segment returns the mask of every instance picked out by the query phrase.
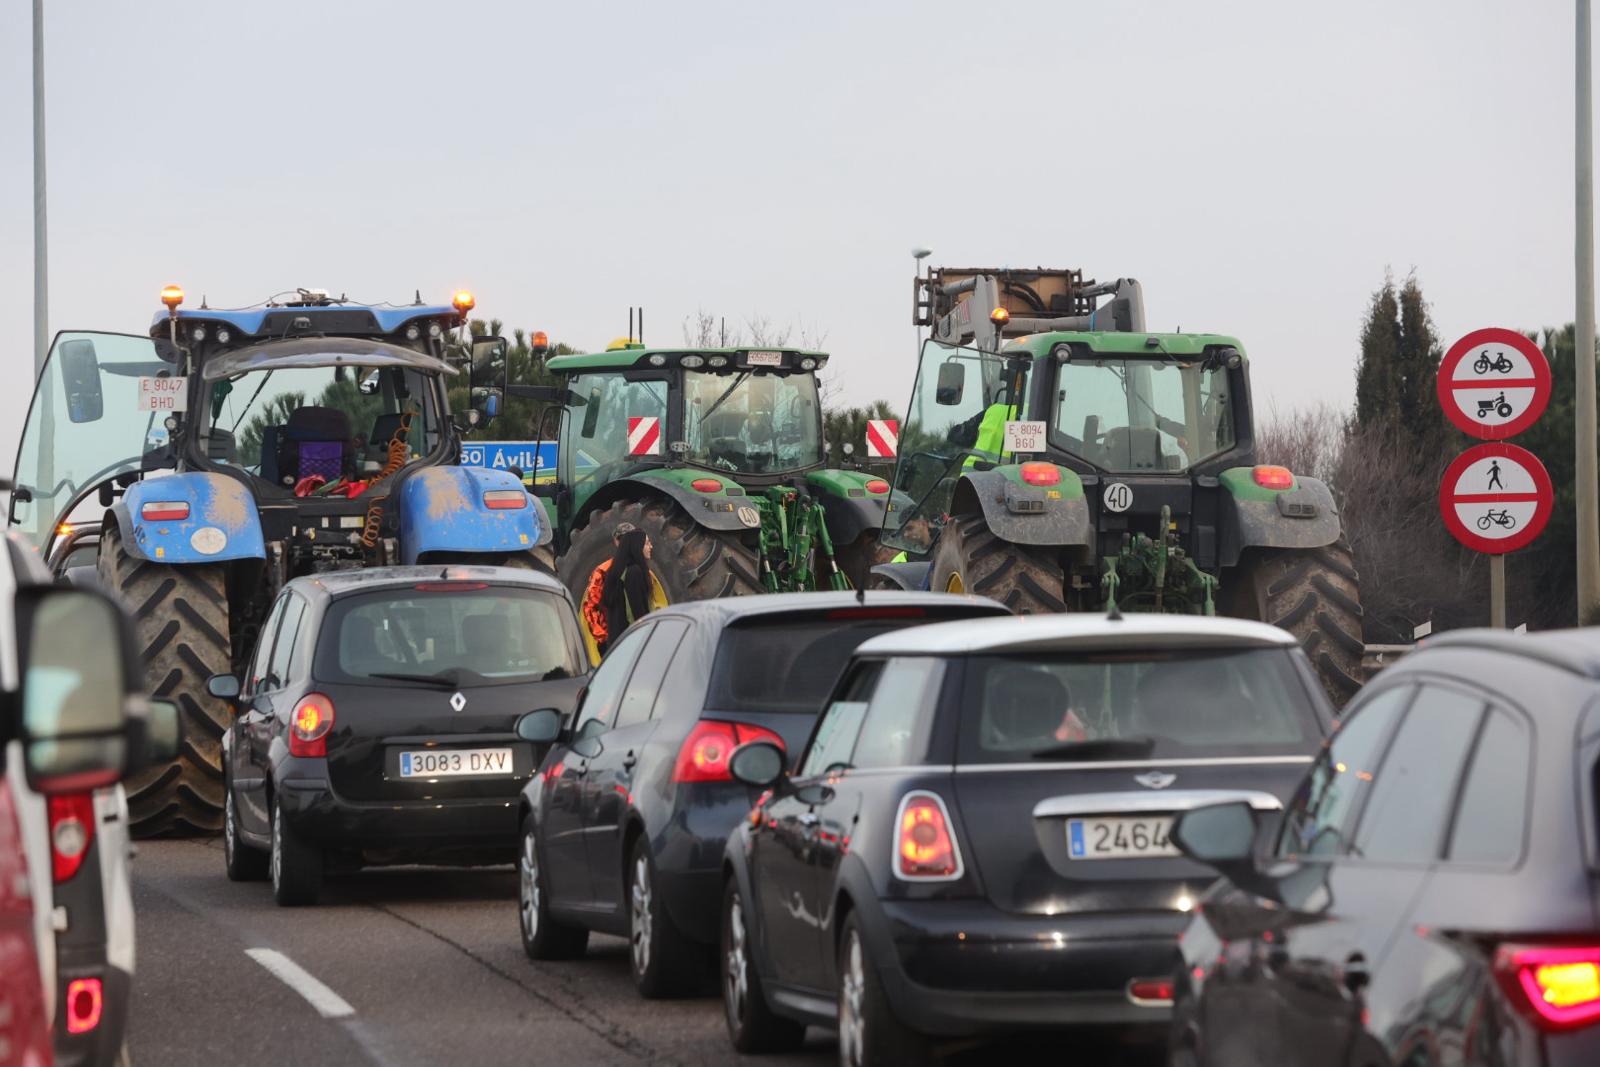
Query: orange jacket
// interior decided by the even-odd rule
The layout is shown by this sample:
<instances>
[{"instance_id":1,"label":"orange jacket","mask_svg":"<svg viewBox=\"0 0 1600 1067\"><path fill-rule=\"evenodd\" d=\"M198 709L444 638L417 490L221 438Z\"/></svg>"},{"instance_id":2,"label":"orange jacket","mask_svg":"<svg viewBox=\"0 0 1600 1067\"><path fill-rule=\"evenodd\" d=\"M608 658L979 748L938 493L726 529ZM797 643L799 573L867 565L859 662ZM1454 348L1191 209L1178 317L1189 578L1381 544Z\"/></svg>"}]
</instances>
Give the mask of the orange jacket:
<instances>
[{"instance_id":1,"label":"orange jacket","mask_svg":"<svg viewBox=\"0 0 1600 1067\"><path fill-rule=\"evenodd\" d=\"M606 559L595 568L586 587L580 607L581 615L597 645L604 644L609 637L609 633L605 610L601 603L601 599L605 578L612 563L612 559Z\"/></svg>"}]
</instances>

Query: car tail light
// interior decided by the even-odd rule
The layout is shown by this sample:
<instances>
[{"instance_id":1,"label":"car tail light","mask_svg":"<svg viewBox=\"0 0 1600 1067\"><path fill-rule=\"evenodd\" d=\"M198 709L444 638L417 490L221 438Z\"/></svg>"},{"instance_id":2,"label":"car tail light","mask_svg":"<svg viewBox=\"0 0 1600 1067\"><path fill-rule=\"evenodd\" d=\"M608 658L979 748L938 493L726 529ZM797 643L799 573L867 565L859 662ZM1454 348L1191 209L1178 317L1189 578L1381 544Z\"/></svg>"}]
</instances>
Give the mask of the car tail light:
<instances>
[{"instance_id":1,"label":"car tail light","mask_svg":"<svg viewBox=\"0 0 1600 1067\"><path fill-rule=\"evenodd\" d=\"M868 493L880 495L890 492L890 486L888 482L881 479L874 479L866 482L865 488Z\"/></svg>"},{"instance_id":2,"label":"car tail light","mask_svg":"<svg viewBox=\"0 0 1600 1067\"><path fill-rule=\"evenodd\" d=\"M67 1031L71 1034L82 1034L95 1029L101 1020L103 1001L102 980L97 977L73 979L67 987L65 1002Z\"/></svg>"},{"instance_id":3,"label":"car tail light","mask_svg":"<svg viewBox=\"0 0 1600 1067\"><path fill-rule=\"evenodd\" d=\"M1294 488L1294 476L1286 467L1272 465L1259 465L1254 467L1252 472L1254 480L1261 487L1276 490L1288 490Z\"/></svg>"},{"instance_id":4,"label":"car tail light","mask_svg":"<svg viewBox=\"0 0 1600 1067\"><path fill-rule=\"evenodd\" d=\"M923 608L908 606L886 606L873 608L851 608L835 609L828 612L826 617L830 620L861 620L911 618L926 618L926 612Z\"/></svg>"},{"instance_id":5,"label":"car tail light","mask_svg":"<svg viewBox=\"0 0 1600 1067\"><path fill-rule=\"evenodd\" d=\"M516 490L491 490L483 492L483 501L486 507L492 510L513 510L527 508L528 496L524 490Z\"/></svg>"},{"instance_id":6,"label":"car tail light","mask_svg":"<svg viewBox=\"0 0 1600 1067\"><path fill-rule=\"evenodd\" d=\"M52 855L53 882L59 884L70 880L80 869L87 855L94 836L94 814L92 793L81 793L48 797L48 815Z\"/></svg>"},{"instance_id":7,"label":"car tail light","mask_svg":"<svg viewBox=\"0 0 1600 1067\"><path fill-rule=\"evenodd\" d=\"M1496 954L1494 967L1496 975L1513 1002L1530 1014L1544 1029L1559 1030L1585 1026L1600 1020L1600 946L1540 946L1512 944L1500 946Z\"/></svg>"},{"instance_id":8,"label":"car tail light","mask_svg":"<svg viewBox=\"0 0 1600 1067\"><path fill-rule=\"evenodd\" d=\"M896 820L897 835L894 871L900 878L910 880L952 880L960 877L963 869L948 813L941 798L930 792L912 792L902 800Z\"/></svg>"},{"instance_id":9,"label":"car tail light","mask_svg":"<svg viewBox=\"0 0 1600 1067\"><path fill-rule=\"evenodd\" d=\"M289 737L289 750L291 755L305 757L326 757L326 737L334 723L334 707L330 699L322 694L312 693L302 698L294 708Z\"/></svg>"},{"instance_id":10,"label":"car tail light","mask_svg":"<svg viewBox=\"0 0 1600 1067\"><path fill-rule=\"evenodd\" d=\"M742 745L756 741L768 741L786 751L783 741L776 733L755 725L712 720L701 720L681 745L674 767L673 778L674 782L713 782L733 780L729 766L732 753Z\"/></svg>"},{"instance_id":11,"label":"car tail light","mask_svg":"<svg viewBox=\"0 0 1600 1067\"><path fill-rule=\"evenodd\" d=\"M178 521L187 519L190 515L190 504L186 501L152 501L142 505L140 512L142 519L156 521Z\"/></svg>"},{"instance_id":12,"label":"car tail light","mask_svg":"<svg viewBox=\"0 0 1600 1067\"><path fill-rule=\"evenodd\" d=\"M1022 479L1026 484L1038 486L1049 486L1058 485L1061 480L1060 470L1053 464L1038 462L1027 462L1020 465L1020 474Z\"/></svg>"},{"instance_id":13,"label":"car tail light","mask_svg":"<svg viewBox=\"0 0 1600 1067\"><path fill-rule=\"evenodd\" d=\"M1173 1000L1174 985L1170 979L1160 978L1133 979L1127 986L1127 996L1134 1003L1146 1006L1170 1005Z\"/></svg>"},{"instance_id":14,"label":"car tail light","mask_svg":"<svg viewBox=\"0 0 1600 1067\"><path fill-rule=\"evenodd\" d=\"M721 492L723 488L723 484L720 480L713 478L702 478L691 481L691 487L695 490L702 493L716 493Z\"/></svg>"}]
</instances>

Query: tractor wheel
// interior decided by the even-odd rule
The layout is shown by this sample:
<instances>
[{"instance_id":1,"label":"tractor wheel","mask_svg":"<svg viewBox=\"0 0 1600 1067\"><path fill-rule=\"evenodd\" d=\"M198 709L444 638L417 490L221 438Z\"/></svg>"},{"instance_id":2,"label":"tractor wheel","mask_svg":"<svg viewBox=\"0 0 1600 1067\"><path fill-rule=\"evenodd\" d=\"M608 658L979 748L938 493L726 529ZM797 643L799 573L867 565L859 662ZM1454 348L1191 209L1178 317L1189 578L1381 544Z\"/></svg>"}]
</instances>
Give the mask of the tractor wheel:
<instances>
[{"instance_id":1,"label":"tractor wheel","mask_svg":"<svg viewBox=\"0 0 1600 1067\"><path fill-rule=\"evenodd\" d=\"M1299 637L1335 707L1344 705L1361 685L1363 647L1359 579L1349 544L1343 537L1336 544L1309 550L1261 550L1247 557L1223 583L1224 603L1229 615L1268 622Z\"/></svg>"},{"instance_id":2,"label":"tractor wheel","mask_svg":"<svg viewBox=\"0 0 1600 1067\"><path fill-rule=\"evenodd\" d=\"M1066 611L1062 595L1065 584L1063 568L1050 549L1009 543L992 534L981 514L964 513L952 517L942 530L932 553L930 589L936 592L973 593L999 601L1017 614L1040 614Z\"/></svg>"},{"instance_id":3,"label":"tractor wheel","mask_svg":"<svg viewBox=\"0 0 1600 1067\"><path fill-rule=\"evenodd\" d=\"M140 837L219 832L221 828L225 801L220 739L233 719L228 706L205 691L206 678L231 670L229 622L223 567L215 564L174 566L136 559L127 553L114 520L108 520L100 544L97 568L103 588L119 597L134 618L136 635L151 695L173 701L179 710L180 742L178 754L172 761L144 769L127 782L131 829Z\"/></svg>"},{"instance_id":4,"label":"tractor wheel","mask_svg":"<svg viewBox=\"0 0 1600 1067\"><path fill-rule=\"evenodd\" d=\"M836 563L849 579L853 588L872 588L871 568L877 564L890 562L899 550L880 544L881 530L871 529L862 532L854 541L844 545L836 545Z\"/></svg>"},{"instance_id":5,"label":"tractor wheel","mask_svg":"<svg viewBox=\"0 0 1600 1067\"><path fill-rule=\"evenodd\" d=\"M606 509L591 513L586 523L573 531L568 549L559 562L559 576L580 603L595 568L614 554L613 531L624 521L646 531L653 547L652 568L670 603L762 593L756 550L744 542L738 532L713 531L697 524L679 504L665 498L618 501Z\"/></svg>"}]
</instances>

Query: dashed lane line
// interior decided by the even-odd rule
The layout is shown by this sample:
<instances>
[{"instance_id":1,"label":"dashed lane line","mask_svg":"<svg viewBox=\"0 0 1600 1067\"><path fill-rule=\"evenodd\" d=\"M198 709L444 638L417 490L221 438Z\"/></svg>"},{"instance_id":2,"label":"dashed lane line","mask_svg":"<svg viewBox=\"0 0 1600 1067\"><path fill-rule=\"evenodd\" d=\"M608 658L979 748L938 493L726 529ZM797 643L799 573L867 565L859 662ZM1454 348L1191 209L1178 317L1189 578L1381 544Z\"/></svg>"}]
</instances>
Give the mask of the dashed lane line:
<instances>
[{"instance_id":1,"label":"dashed lane line","mask_svg":"<svg viewBox=\"0 0 1600 1067\"><path fill-rule=\"evenodd\" d=\"M284 954L272 949L259 947L245 949L245 953L304 999L324 1018L341 1019L354 1015L353 1007L328 986Z\"/></svg>"}]
</instances>

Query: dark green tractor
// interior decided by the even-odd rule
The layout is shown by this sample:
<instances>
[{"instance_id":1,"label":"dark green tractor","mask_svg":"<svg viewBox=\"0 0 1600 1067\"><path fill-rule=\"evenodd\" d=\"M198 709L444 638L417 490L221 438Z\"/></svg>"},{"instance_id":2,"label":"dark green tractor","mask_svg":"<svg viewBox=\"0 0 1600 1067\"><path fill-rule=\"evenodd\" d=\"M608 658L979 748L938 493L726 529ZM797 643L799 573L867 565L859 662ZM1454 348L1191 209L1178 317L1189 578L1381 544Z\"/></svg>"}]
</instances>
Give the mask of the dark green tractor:
<instances>
[{"instance_id":1,"label":"dark green tractor","mask_svg":"<svg viewBox=\"0 0 1600 1067\"><path fill-rule=\"evenodd\" d=\"M561 379L540 426L540 437L559 438L556 479L535 487L555 525L558 575L580 597L595 567L613 553L613 532L625 521L646 530L654 546L653 567L670 602L759 593L847 588L864 581L875 560L889 484L869 473L827 468L816 374L828 355L792 349L669 349L630 344L601 353L555 356L545 366Z\"/></svg>"},{"instance_id":2,"label":"dark green tractor","mask_svg":"<svg viewBox=\"0 0 1600 1067\"><path fill-rule=\"evenodd\" d=\"M1145 333L1141 291L1131 279L1097 286L1075 271L974 271L935 271L918 281L918 324L932 326L903 425L883 543L902 550L904 562L876 568L873 583L977 593L1000 600L1019 613L1114 609L1224 615L1275 623L1300 637L1330 694L1341 703L1359 686L1362 648L1358 576L1333 497L1323 481L1256 462L1247 358L1239 341L1225 335Z\"/></svg>"}]
</instances>

